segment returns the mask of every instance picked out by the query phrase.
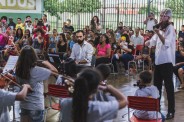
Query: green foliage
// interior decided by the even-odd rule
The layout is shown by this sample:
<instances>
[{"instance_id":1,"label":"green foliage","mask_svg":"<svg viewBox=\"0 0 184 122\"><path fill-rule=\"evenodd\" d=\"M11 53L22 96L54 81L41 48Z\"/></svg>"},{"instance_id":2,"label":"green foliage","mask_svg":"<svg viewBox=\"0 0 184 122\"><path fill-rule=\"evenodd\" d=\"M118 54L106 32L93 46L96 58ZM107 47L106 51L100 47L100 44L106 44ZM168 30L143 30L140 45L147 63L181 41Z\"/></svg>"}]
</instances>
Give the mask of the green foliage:
<instances>
[{"instance_id":1,"label":"green foliage","mask_svg":"<svg viewBox=\"0 0 184 122\"><path fill-rule=\"evenodd\" d=\"M167 0L165 6L166 8L170 8L171 9L173 13L173 17L180 18L178 17L183 17L184 15L183 16L184 6L184 0Z\"/></svg>"},{"instance_id":2,"label":"green foliage","mask_svg":"<svg viewBox=\"0 0 184 122\"><path fill-rule=\"evenodd\" d=\"M148 11L148 7L141 7L139 10L139 14L146 14ZM157 12L158 14L158 8L155 6L151 6L150 8L150 12L152 12L156 14Z\"/></svg>"},{"instance_id":3,"label":"green foliage","mask_svg":"<svg viewBox=\"0 0 184 122\"><path fill-rule=\"evenodd\" d=\"M80 12L80 13L84 13L89 12L89 13L94 12L99 9L101 8L101 4L100 0L62 0L64 1L58 0L45 0L44 5L45 11L49 12L52 16L54 16L59 17L58 13L68 12L76 14Z\"/></svg>"}]
</instances>

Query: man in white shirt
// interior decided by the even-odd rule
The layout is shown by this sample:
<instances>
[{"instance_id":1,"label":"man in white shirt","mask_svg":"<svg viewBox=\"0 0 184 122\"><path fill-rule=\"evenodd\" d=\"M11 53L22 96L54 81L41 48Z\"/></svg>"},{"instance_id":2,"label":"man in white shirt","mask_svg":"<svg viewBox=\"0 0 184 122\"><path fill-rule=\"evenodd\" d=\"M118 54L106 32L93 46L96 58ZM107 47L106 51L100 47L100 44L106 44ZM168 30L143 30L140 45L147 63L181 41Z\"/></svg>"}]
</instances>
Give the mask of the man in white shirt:
<instances>
[{"instance_id":1,"label":"man in white shirt","mask_svg":"<svg viewBox=\"0 0 184 122\"><path fill-rule=\"evenodd\" d=\"M156 46L155 57L155 65L154 80L154 84L158 89L160 93L160 97L161 96L162 86L162 82L164 79L164 84L166 89L168 102L168 114L166 115L166 119L170 119L174 118L175 109L175 105L174 88L172 78L173 80L173 65L175 65L175 50L176 44L175 42L176 38L176 34L173 25L171 25L169 21L171 17L172 13L171 9L167 8L169 9L163 9L160 14L160 20L161 26L158 28L154 28L155 33L156 33L152 39L150 40L151 42L146 43L146 45L153 44L157 45ZM163 25L166 25L164 28Z\"/></svg>"},{"instance_id":2,"label":"man in white shirt","mask_svg":"<svg viewBox=\"0 0 184 122\"><path fill-rule=\"evenodd\" d=\"M131 36L131 40L135 48L137 45L143 45L144 43L144 37L140 35L140 28L138 27L136 28L135 29L135 35L133 35Z\"/></svg>"},{"instance_id":3,"label":"man in white shirt","mask_svg":"<svg viewBox=\"0 0 184 122\"><path fill-rule=\"evenodd\" d=\"M91 66L91 62L93 53L93 49L92 45L85 41L84 42L85 35L84 37L84 32L82 30L78 30L76 33L77 43L75 43L72 49L72 52L70 58L71 58L76 61L76 64L84 65L89 66Z\"/></svg>"},{"instance_id":4,"label":"man in white shirt","mask_svg":"<svg viewBox=\"0 0 184 122\"><path fill-rule=\"evenodd\" d=\"M153 30L153 25L154 27L157 23L157 19L156 21L154 13L150 13L144 22L145 25L146 23L146 30L150 30L148 31Z\"/></svg>"}]
</instances>

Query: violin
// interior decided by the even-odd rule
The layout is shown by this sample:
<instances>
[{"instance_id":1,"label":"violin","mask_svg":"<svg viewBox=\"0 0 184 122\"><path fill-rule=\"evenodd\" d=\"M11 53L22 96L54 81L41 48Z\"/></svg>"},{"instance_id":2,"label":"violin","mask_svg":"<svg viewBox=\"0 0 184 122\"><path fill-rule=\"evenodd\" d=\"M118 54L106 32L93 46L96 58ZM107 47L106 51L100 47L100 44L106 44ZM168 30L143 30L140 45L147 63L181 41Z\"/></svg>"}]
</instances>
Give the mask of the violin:
<instances>
[{"instance_id":1,"label":"violin","mask_svg":"<svg viewBox=\"0 0 184 122\"><path fill-rule=\"evenodd\" d=\"M8 72L11 72L9 71L5 73L1 73L0 76L0 89L2 89L6 88L4 89L8 88L9 85L15 85L21 88L23 86L19 85L16 81L16 78Z\"/></svg>"},{"instance_id":2,"label":"violin","mask_svg":"<svg viewBox=\"0 0 184 122\"><path fill-rule=\"evenodd\" d=\"M154 26L153 25L153 29L157 28L156 29L164 30L172 23L168 21L165 22L161 22L157 24Z\"/></svg>"}]
</instances>

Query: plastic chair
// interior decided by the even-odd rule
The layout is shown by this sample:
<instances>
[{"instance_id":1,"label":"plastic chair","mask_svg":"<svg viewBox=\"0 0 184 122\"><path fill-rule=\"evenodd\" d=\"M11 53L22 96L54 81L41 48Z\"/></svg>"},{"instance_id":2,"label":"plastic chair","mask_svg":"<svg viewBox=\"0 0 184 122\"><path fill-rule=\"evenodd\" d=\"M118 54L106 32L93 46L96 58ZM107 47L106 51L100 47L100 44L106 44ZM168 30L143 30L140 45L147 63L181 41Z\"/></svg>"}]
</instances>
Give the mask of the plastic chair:
<instances>
[{"instance_id":1,"label":"plastic chair","mask_svg":"<svg viewBox=\"0 0 184 122\"><path fill-rule=\"evenodd\" d=\"M159 99L144 97L132 96L128 96L128 116L129 122L162 122L162 119L158 119L158 114L160 107L159 103ZM140 119L134 116L134 114L130 119L130 108L139 110L148 111L155 111L157 112L156 116L157 114L157 119L150 120L146 120Z\"/></svg>"},{"instance_id":2,"label":"plastic chair","mask_svg":"<svg viewBox=\"0 0 184 122\"><path fill-rule=\"evenodd\" d=\"M110 67L111 68L112 68L111 74L113 74L114 76L118 73L115 73L114 69L114 65L112 64L113 54L114 56L114 52L115 51L111 50L110 59L110 63L104 64Z\"/></svg>"},{"instance_id":3,"label":"plastic chair","mask_svg":"<svg viewBox=\"0 0 184 122\"><path fill-rule=\"evenodd\" d=\"M138 51L141 52L144 46L142 45L136 45L136 47L132 54L133 54L134 58L134 59L128 62L128 74L130 74L130 69L129 71L130 67L130 63L134 63L135 64L136 72L137 70L137 64L135 58L136 60L137 53ZM144 61L143 63L143 71L144 69Z\"/></svg>"},{"instance_id":4,"label":"plastic chair","mask_svg":"<svg viewBox=\"0 0 184 122\"><path fill-rule=\"evenodd\" d=\"M53 84L49 84L48 87L48 91L47 95L49 98L49 102L50 106L45 110L45 113L44 122L46 122L46 118L48 110L51 109L60 111L61 109L61 107L59 103L56 103L52 104L51 99L51 97L66 98L67 98L71 97L68 90L66 86L57 85ZM61 119L60 117L59 120Z\"/></svg>"}]
</instances>

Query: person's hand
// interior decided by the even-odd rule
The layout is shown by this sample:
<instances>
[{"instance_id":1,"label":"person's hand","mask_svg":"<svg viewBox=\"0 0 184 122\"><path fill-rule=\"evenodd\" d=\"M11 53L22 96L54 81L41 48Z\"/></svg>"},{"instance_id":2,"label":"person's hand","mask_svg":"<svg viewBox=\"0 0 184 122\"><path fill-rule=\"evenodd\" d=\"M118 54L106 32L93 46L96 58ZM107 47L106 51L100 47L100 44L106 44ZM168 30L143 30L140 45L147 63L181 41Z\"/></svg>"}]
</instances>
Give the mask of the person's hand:
<instances>
[{"instance_id":1,"label":"person's hand","mask_svg":"<svg viewBox=\"0 0 184 122\"><path fill-rule=\"evenodd\" d=\"M159 29L155 28L154 27L154 31L157 35L159 33Z\"/></svg>"},{"instance_id":2,"label":"person's hand","mask_svg":"<svg viewBox=\"0 0 184 122\"><path fill-rule=\"evenodd\" d=\"M99 90L106 91L107 89L107 85L101 85L101 83L98 87Z\"/></svg>"},{"instance_id":3,"label":"person's hand","mask_svg":"<svg viewBox=\"0 0 184 122\"><path fill-rule=\"evenodd\" d=\"M30 92L34 91L33 90L29 84L24 84L23 87L27 87L28 91Z\"/></svg>"}]
</instances>

